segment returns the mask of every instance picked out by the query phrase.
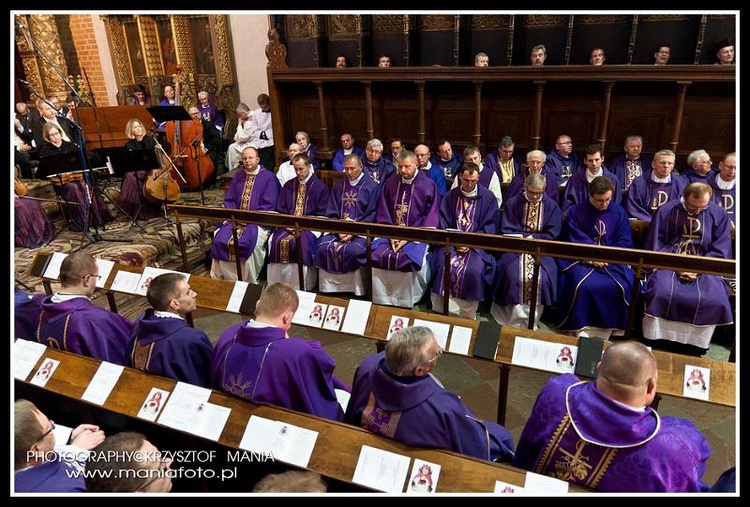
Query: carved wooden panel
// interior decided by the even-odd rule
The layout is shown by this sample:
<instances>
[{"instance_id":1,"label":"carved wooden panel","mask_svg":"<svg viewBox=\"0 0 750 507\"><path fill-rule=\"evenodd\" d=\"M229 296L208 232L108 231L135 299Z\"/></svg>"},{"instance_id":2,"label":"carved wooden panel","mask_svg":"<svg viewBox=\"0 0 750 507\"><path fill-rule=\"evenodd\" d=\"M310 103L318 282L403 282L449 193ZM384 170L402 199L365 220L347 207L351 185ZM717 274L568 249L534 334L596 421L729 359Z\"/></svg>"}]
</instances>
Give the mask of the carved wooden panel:
<instances>
[{"instance_id":1,"label":"carved wooden panel","mask_svg":"<svg viewBox=\"0 0 750 507\"><path fill-rule=\"evenodd\" d=\"M575 15L571 53L569 64L589 64L590 51L597 46L605 50L605 65L620 64L626 64L627 62L632 16L618 15Z\"/></svg>"},{"instance_id":2,"label":"carved wooden panel","mask_svg":"<svg viewBox=\"0 0 750 507\"><path fill-rule=\"evenodd\" d=\"M640 15L638 21L632 64L654 64L653 54L657 51L658 46L665 44L671 46L671 55L670 64L693 64L695 57L695 50L698 29L700 21L700 16L683 15L679 16L655 15Z\"/></svg>"},{"instance_id":3,"label":"carved wooden panel","mask_svg":"<svg viewBox=\"0 0 750 507\"><path fill-rule=\"evenodd\" d=\"M547 58L544 65L561 65L565 63L565 50L567 41L568 29L567 31L569 17L558 15L525 15L516 17L517 21L515 34L513 62L514 65L530 65L529 57L531 48L539 44L545 45L547 51Z\"/></svg>"}]
</instances>

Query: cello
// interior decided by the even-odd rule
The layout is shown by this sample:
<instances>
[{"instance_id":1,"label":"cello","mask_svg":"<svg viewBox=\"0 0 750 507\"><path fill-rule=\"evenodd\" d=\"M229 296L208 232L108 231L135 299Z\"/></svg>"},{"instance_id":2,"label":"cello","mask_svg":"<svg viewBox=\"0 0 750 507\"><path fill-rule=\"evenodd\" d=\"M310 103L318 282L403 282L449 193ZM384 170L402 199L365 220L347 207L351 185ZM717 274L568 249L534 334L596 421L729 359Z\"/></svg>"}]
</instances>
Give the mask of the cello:
<instances>
[{"instance_id":1,"label":"cello","mask_svg":"<svg viewBox=\"0 0 750 507\"><path fill-rule=\"evenodd\" d=\"M182 167L186 182L180 187L190 189L202 189L213 176L215 171L213 163L209 155L203 150L203 127L200 119L193 119L189 121L175 121L167 122L166 127L167 138L172 142L172 158L176 164ZM177 66L178 73L173 76L175 80L175 104L180 106L180 86L182 79L182 66Z\"/></svg>"}]
</instances>

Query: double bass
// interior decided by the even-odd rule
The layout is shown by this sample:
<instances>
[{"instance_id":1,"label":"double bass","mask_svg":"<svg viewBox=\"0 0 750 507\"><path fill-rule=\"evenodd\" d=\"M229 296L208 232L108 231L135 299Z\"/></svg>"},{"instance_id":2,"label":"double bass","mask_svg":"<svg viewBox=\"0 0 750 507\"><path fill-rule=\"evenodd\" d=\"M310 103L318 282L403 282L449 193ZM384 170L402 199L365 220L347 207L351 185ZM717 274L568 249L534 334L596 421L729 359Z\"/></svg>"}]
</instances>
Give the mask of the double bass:
<instances>
[{"instance_id":1,"label":"double bass","mask_svg":"<svg viewBox=\"0 0 750 507\"><path fill-rule=\"evenodd\" d=\"M189 121L171 121L166 124L166 134L172 145L172 158L177 166L181 167L186 181L180 188L195 189L201 189L214 176L215 168L209 155L203 150L203 127L200 119L193 119ZM178 73L173 76L175 83L175 105L180 105L180 86L182 79L182 66L177 66Z\"/></svg>"}]
</instances>

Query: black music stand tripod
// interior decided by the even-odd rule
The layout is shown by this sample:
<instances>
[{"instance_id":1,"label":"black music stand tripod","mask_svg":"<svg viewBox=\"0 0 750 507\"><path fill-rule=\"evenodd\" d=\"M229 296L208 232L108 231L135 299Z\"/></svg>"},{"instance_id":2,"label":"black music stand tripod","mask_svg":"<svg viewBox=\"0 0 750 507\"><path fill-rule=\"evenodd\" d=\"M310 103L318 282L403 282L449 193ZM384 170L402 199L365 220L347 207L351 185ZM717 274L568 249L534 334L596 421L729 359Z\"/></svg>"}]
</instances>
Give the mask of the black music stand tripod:
<instances>
[{"instance_id":1,"label":"black music stand tripod","mask_svg":"<svg viewBox=\"0 0 750 507\"><path fill-rule=\"evenodd\" d=\"M35 177L38 179L48 179L55 185L61 187L65 184L65 174L78 173L83 173L82 166L80 159L80 151L71 152L56 154L41 158ZM46 243L48 245L62 233L65 229L69 229L71 224L70 207L76 206L82 209L83 205L80 203L68 201L55 189L56 198L65 222L62 228L58 229L52 239ZM98 242L100 238L91 238L88 233L88 224L82 224L81 241L81 245L79 249L83 248L87 239L92 243ZM81 210L81 216L87 216Z\"/></svg>"},{"instance_id":2,"label":"black music stand tripod","mask_svg":"<svg viewBox=\"0 0 750 507\"><path fill-rule=\"evenodd\" d=\"M129 150L110 153L109 160L114 174L124 179L126 173L144 170L148 173L152 170L161 168L154 149L149 149L144 150ZM134 224L145 234L145 230L137 221L143 206L141 198L144 189L141 186L138 191L142 194L139 197L139 206L135 216L133 218L118 205L118 209L131 219L131 230Z\"/></svg>"}]
</instances>

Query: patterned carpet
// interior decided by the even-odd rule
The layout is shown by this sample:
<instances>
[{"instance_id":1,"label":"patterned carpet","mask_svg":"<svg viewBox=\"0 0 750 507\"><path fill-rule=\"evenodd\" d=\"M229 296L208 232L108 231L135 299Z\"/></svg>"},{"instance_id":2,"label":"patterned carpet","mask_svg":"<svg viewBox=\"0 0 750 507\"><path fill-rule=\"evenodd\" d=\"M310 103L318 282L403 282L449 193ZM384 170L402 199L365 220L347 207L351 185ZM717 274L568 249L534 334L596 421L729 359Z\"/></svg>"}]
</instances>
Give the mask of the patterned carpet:
<instances>
[{"instance_id":1,"label":"patterned carpet","mask_svg":"<svg viewBox=\"0 0 750 507\"><path fill-rule=\"evenodd\" d=\"M150 266L172 269L181 269L182 259L176 226L168 222L163 216L139 221L134 225L129 218L114 205L119 192L120 182L116 177L99 184L106 201L116 220L97 230L91 230L89 236L94 236L97 231L103 240L94 242L79 232L74 232L67 229L65 221L54 202L43 202L45 209L54 220L58 234L49 244L33 249L15 248L13 269L15 280L22 283L33 292L44 292L41 280L26 273L38 251L71 253L80 249L96 257L127 265ZM211 225L207 220L181 219L190 271L202 271L206 255L211 245L211 235L206 229ZM200 192L183 192L177 204L202 205L205 199L205 206L221 206L224 189L204 189L202 198ZM52 191L47 188L48 183L30 180L30 196L49 197ZM123 306L119 312L126 315L132 312ZM128 297L117 302L129 307Z\"/></svg>"}]
</instances>

